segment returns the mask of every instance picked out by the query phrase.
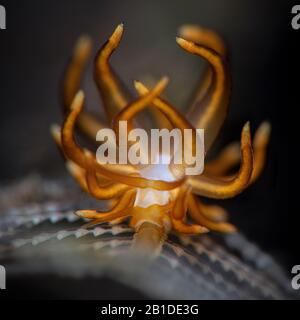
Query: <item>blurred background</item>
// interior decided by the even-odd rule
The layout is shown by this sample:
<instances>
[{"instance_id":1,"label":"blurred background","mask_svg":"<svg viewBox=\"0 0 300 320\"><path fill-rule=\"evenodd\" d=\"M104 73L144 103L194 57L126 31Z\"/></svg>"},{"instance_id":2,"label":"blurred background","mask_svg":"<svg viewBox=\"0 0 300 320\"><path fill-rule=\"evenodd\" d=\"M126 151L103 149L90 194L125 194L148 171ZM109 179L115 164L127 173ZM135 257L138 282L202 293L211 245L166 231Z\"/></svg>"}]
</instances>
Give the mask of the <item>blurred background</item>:
<instances>
[{"instance_id":1,"label":"blurred background","mask_svg":"<svg viewBox=\"0 0 300 320\"><path fill-rule=\"evenodd\" d=\"M288 151L288 121L286 113L288 90L288 77L286 43L289 36L291 3L287 1L220 0L124 1L111 0L11 1L0 0L7 10L7 30L0 30L0 93L1 97L0 136L1 153L0 162L0 184L19 179L33 172L56 178L66 174L63 162L49 134L49 127L52 122L61 123L62 118L59 100L59 85L63 71L76 39L85 32L93 38L96 51L106 40L120 21L125 23L125 34L119 49L112 58L112 64L133 93L132 80L137 79L158 79L163 75L168 75L171 80L166 92L169 100L183 110L190 100L190 96L201 76L204 64L200 59L187 54L176 45L175 38L178 27L185 23L201 25L218 31L225 39L229 49L229 56L233 82L233 89L229 115L213 153L229 142L239 139L241 128L246 121L250 120L253 133L262 121L269 120L273 128L266 170L257 183L235 199L219 202L229 210L231 219L250 240L256 243L282 263L289 274L291 266L300 262L299 253L295 245L296 234L292 231L293 213L289 212L288 183L289 156ZM84 87L90 108L102 114L102 106L93 81L92 60L84 82Z\"/></svg>"}]
</instances>

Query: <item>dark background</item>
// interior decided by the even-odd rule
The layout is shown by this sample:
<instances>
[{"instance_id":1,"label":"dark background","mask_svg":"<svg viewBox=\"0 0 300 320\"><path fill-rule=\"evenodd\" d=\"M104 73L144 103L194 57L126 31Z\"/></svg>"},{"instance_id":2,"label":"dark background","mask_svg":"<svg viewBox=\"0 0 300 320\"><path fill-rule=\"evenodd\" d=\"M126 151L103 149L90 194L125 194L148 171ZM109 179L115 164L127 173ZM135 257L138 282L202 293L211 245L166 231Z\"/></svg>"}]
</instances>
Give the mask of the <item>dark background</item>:
<instances>
[{"instance_id":1,"label":"dark background","mask_svg":"<svg viewBox=\"0 0 300 320\"><path fill-rule=\"evenodd\" d=\"M176 31L179 26L186 23L198 24L219 31L226 39L230 52L230 60L233 82L233 92L229 115L216 148L239 138L242 125L249 119L253 132L264 119L270 120L273 128L271 142L269 147L267 168L259 181L237 198L220 202L231 212L231 220L252 240L283 263L288 273L292 265L300 263L299 251L296 246L297 230L293 231L294 219L298 214L297 210L291 210L290 206L288 169L291 164L289 157L289 129L290 125L289 82L291 78L288 67L292 58L287 44L292 32L295 38L296 31L292 31L290 25L292 4L287 1L219 0L169 1L118 1L114 0L100 1L67 0L59 1L1 1L7 11L7 30L0 30L0 143L1 147L0 168L1 183L14 179L18 179L32 172L39 172L47 176L57 177L66 173L63 164L49 133L50 123L62 121L59 103L59 82L67 59L78 36L86 32L93 37L96 49L103 44L118 23L125 22L125 34L119 50L112 58L113 65L131 89L133 79L157 78L166 74L172 79L167 90L168 98L178 106L185 107L201 73L203 62L179 49L175 42ZM101 110L101 102L94 87L91 65L85 81L85 88L91 108Z\"/></svg>"}]
</instances>

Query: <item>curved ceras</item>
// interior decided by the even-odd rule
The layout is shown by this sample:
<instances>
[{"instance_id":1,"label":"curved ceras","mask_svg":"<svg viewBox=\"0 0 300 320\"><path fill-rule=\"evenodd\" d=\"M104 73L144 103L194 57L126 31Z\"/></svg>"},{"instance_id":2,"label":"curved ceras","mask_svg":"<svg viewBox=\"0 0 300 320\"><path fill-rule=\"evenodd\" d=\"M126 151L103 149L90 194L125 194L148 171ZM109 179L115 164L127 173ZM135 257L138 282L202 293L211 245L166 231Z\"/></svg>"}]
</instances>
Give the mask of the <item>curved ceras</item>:
<instances>
[{"instance_id":1,"label":"curved ceras","mask_svg":"<svg viewBox=\"0 0 300 320\"><path fill-rule=\"evenodd\" d=\"M112 71L109 62L110 56L119 45L123 32L123 25L119 25L109 39L99 51L95 59L95 79L103 102L107 117L106 121L97 120L83 109L84 95L80 89L82 74L91 50L91 43L88 37L82 37L78 42L65 74L63 85L63 104L67 115L62 127L52 126L52 133L66 160L66 166L70 173L84 190L99 200L109 200L108 205L112 208L106 212L100 212L96 210L81 210L76 212L78 216L93 220L85 226L90 227L103 222L118 223L130 217L130 226L135 230L134 247L144 250L158 253L168 233L172 229L180 233L191 234L201 234L211 230L221 232L233 232L237 229L226 221L228 214L224 209L216 205L208 205L199 200L195 195L217 199L232 198L241 192L260 175L264 166L266 150L270 134L270 125L266 122L261 125L254 137L254 153L253 155L249 122L245 124L242 131L240 144L234 143L225 148L218 157L205 165L204 173L199 176L176 176L171 165L166 169L173 178L167 181L150 179L142 175L141 167L130 165L102 165L97 162L93 153L78 145L74 134L76 125L83 134L94 140L98 130L111 124L112 128L117 132L119 121L128 120L131 128L138 125L133 119L149 105L159 124L171 128L188 129L203 128L205 133L206 153L213 143L219 132L227 114L230 92L230 78L226 58L226 50L222 39L213 31L192 25L187 25L180 28L180 36L177 40L178 45L187 52L203 58L209 65L191 106L187 118L160 96L168 81L163 77L152 90L148 89L142 82L135 81L135 88L140 96L135 100L130 99L116 73ZM240 162L240 170L235 175L227 175L230 170ZM157 200L163 195L167 200L162 204ZM196 224L188 223L189 219ZM153 198L153 203L148 201Z\"/></svg>"}]
</instances>

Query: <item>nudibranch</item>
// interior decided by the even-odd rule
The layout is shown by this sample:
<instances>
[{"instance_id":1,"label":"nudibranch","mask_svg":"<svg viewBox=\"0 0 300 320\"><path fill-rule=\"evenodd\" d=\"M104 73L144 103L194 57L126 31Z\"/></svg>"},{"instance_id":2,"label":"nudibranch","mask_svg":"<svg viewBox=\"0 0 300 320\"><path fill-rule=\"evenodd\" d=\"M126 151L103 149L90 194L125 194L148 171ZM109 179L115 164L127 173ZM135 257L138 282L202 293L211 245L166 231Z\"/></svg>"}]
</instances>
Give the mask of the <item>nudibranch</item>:
<instances>
[{"instance_id":1,"label":"nudibranch","mask_svg":"<svg viewBox=\"0 0 300 320\"><path fill-rule=\"evenodd\" d=\"M79 145L74 137L76 128L95 143L98 129L110 127L117 131L119 121L127 121L131 128L138 127L143 123L141 111L147 109L155 121L155 128L177 128L181 130L200 128L204 130L206 156L216 138L227 115L231 86L230 76L226 59L226 51L223 40L214 31L193 25L186 25L180 28L179 35L176 39L178 45L187 52L200 57L208 64L192 104L185 117L174 107L160 96L169 81L164 76L153 89L148 89L142 82L135 81L134 85L138 95L137 99L131 99L116 73L112 69L109 62L111 55L120 43L123 33L122 23L115 30L109 39L97 53L94 65L94 77L102 99L107 119L102 122L84 109L84 93L80 90L82 75L91 52L91 41L87 36L81 37L76 45L63 79L63 105L66 116L62 127L53 124L51 131L56 142L65 157L67 169L84 191L97 199L107 201L108 211L102 212L95 210L82 210L75 212L78 216L91 220L85 227L90 227L103 223L117 224L126 220L135 233L132 247L146 251L159 252L169 232L173 231L183 234L195 235L213 231L227 233L235 232L236 228L227 221L228 214L222 207L206 204L197 196L216 199L224 199L234 197L259 178L265 164L266 150L270 135L270 124L266 122L262 123L256 132L252 144L249 123L247 122L242 129L240 143L236 142L229 145L216 157L205 165L203 174L196 176L185 176L180 166L162 165L135 166L130 164L100 164L96 159L95 154ZM234 174L229 173L239 164L239 170Z\"/></svg>"}]
</instances>

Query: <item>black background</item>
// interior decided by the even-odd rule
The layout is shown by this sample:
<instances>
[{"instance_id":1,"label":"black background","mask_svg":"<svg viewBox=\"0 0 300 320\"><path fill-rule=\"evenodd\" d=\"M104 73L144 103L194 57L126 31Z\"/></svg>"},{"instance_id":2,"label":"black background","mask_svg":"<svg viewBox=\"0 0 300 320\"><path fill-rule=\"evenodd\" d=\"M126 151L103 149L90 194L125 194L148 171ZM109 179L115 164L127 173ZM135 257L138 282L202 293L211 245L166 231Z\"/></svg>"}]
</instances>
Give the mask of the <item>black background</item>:
<instances>
[{"instance_id":1,"label":"black background","mask_svg":"<svg viewBox=\"0 0 300 320\"><path fill-rule=\"evenodd\" d=\"M52 1L7 1L1 0L7 11L7 30L0 30L0 143L1 147L0 168L0 178L2 182L18 179L32 172L40 172L46 176L58 177L66 171L49 134L50 123L62 121L59 103L59 83L66 61L77 38L83 33L88 33L93 37L96 49L101 46L118 23L125 22L125 33L121 46L112 59L113 65L131 90L133 79L158 78L166 73L171 79L167 92L170 101L184 109L201 73L203 63L179 49L175 42L176 28L185 23L192 23L215 29L223 35L229 47L233 84L233 92L229 115L215 150L231 141L238 139L243 124L249 119L253 132L264 119L270 120L273 128L266 169L260 180L237 198L220 202L230 211L232 221L252 240L260 245L264 250L273 255L284 265L288 274L293 264L300 264L297 225L295 221L300 207L291 208L291 200L297 200L297 195L288 195L293 190L289 176L297 173L296 144L291 155L291 129L294 125L291 115L298 106L290 98L297 89L298 80L292 74L297 64L297 51L289 46L299 43L300 31L292 30L290 22L293 2L285 1L222 0L192 1L119 1L115 0L97 1L70 0ZM85 81L85 89L91 109L101 110L101 104L94 85L91 65ZM295 91L291 89L292 84L296 86Z\"/></svg>"}]
</instances>

